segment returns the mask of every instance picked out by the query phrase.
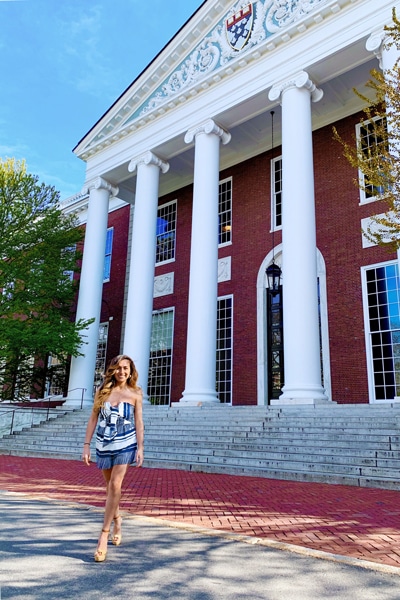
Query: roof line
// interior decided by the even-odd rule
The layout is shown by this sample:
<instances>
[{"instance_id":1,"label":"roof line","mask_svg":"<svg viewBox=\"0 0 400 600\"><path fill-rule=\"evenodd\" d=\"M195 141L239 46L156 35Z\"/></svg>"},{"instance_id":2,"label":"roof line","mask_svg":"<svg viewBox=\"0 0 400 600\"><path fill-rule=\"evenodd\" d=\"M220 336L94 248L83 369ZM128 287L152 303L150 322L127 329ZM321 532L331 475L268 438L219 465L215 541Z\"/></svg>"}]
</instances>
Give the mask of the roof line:
<instances>
[{"instance_id":1,"label":"roof line","mask_svg":"<svg viewBox=\"0 0 400 600\"><path fill-rule=\"evenodd\" d=\"M185 22L177 31L169 41L165 45L154 57L151 61L137 76L126 88L118 97L112 104L86 133L79 141L72 150L73 153L81 143L90 133L97 125L112 109L119 101L123 97L127 91L143 74L156 60L163 52L168 46L179 34L207 2L209 0L204 0L201 4L189 18Z\"/></svg>"}]
</instances>

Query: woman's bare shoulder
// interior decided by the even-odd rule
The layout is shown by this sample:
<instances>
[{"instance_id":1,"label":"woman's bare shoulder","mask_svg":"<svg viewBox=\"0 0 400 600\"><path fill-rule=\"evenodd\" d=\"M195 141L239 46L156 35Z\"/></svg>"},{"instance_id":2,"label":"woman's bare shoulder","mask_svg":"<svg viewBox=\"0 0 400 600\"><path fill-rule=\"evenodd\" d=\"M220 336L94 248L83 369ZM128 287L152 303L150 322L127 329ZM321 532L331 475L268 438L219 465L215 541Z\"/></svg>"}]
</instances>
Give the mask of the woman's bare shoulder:
<instances>
[{"instance_id":1,"label":"woman's bare shoulder","mask_svg":"<svg viewBox=\"0 0 400 600\"><path fill-rule=\"evenodd\" d=\"M129 392L124 400L124 401L133 406L134 406L138 403L142 403L143 393L141 388L136 388L138 389L130 389Z\"/></svg>"}]
</instances>

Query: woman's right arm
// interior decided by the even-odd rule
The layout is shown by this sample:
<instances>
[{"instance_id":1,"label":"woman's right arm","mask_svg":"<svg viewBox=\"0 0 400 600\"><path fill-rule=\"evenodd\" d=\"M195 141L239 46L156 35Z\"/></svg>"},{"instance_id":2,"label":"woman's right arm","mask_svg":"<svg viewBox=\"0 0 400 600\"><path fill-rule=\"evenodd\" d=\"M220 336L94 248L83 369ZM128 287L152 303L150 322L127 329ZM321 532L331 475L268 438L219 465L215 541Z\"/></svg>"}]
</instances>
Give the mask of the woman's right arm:
<instances>
[{"instance_id":1,"label":"woman's right arm","mask_svg":"<svg viewBox=\"0 0 400 600\"><path fill-rule=\"evenodd\" d=\"M93 409L89 418L87 425L85 437L82 454L82 458L84 462L89 466L91 458L90 453L90 446L91 440L97 424L98 416L98 410Z\"/></svg>"}]
</instances>

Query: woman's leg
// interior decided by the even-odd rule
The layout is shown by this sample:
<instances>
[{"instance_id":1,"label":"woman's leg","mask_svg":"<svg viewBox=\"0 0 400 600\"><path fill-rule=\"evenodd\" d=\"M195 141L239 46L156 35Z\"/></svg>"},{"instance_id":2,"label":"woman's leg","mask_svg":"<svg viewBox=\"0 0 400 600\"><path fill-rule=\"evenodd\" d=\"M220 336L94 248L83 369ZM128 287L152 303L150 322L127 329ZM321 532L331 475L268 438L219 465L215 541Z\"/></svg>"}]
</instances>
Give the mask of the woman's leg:
<instances>
[{"instance_id":1,"label":"woman's leg","mask_svg":"<svg viewBox=\"0 0 400 600\"><path fill-rule=\"evenodd\" d=\"M127 471L128 465L115 465L111 470L110 476L107 485L107 497L104 518L104 528L109 529L112 522L113 518L119 514L119 505L123 480Z\"/></svg>"},{"instance_id":2,"label":"woman's leg","mask_svg":"<svg viewBox=\"0 0 400 600\"><path fill-rule=\"evenodd\" d=\"M121 493L122 484L128 465L116 465L110 469L105 469L102 471L106 484L107 493L102 532L99 537L97 550L99 550L103 552L107 550L108 533L110 530L111 524L115 516L118 516L119 512L119 504Z\"/></svg>"}]
</instances>

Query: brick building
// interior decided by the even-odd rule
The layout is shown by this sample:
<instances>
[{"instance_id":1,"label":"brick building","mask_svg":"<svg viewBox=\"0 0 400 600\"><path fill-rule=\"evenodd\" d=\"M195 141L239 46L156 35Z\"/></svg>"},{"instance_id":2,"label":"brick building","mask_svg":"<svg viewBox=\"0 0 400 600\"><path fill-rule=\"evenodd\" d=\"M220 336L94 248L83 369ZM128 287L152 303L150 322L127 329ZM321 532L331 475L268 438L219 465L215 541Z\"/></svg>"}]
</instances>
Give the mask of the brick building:
<instances>
[{"instance_id":1,"label":"brick building","mask_svg":"<svg viewBox=\"0 0 400 600\"><path fill-rule=\"evenodd\" d=\"M84 192L64 202L65 210L77 210L86 228L77 317L95 317L80 357L72 360L69 390L84 389L87 402L92 398L94 370L98 379L106 361L118 353L127 353L135 360L146 396L151 403L192 405L221 402L235 405L394 402L398 397L400 326L398 256L369 243L361 233L371 216L384 210L373 189L363 193L353 181L360 175L350 167L333 135L333 125L351 143L362 135L370 145L376 143L367 124L362 124L362 105L352 88L363 89L372 68L390 69L396 59L396 51L385 47L383 26L391 21L392 0L319 0L235 2L207 0L77 145L74 153L88 164ZM273 267L277 277L273 286L266 273Z\"/></svg>"}]
</instances>

